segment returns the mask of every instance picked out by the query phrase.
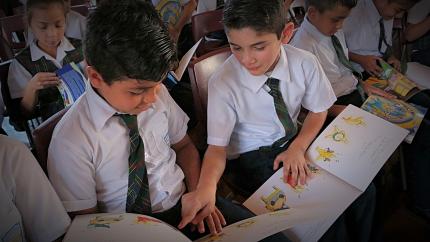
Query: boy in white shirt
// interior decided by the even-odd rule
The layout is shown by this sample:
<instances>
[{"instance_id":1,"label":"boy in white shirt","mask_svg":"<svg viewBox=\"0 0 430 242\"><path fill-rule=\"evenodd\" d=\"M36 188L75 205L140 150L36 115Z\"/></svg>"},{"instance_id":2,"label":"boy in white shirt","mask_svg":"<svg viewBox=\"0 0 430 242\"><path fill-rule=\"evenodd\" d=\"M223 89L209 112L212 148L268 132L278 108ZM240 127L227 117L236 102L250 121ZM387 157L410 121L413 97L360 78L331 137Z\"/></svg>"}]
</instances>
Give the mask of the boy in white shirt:
<instances>
[{"instance_id":1,"label":"boy in white shirt","mask_svg":"<svg viewBox=\"0 0 430 242\"><path fill-rule=\"evenodd\" d=\"M347 56L348 50L346 46L344 34L341 29L343 22L357 2L356 0L328 0L322 1L308 0L308 5L307 16L291 42L292 45L311 52L316 55L332 85L338 99L335 104L342 105L352 104L359 107L362 105L363 101L356 86L360 81L367 96L373 94L383 96L387 98L394 98L394 96L370 85L367 85L354 76L355 69L350 67L349 61ZM430 129L427 121L423 121L418 133L412 145L405 145L405 156L413 169L415 175L410 179L419 181L412 189L416 191L414 197L419 208L426 210L427 206L430 202L429 198L425 195L425 191L429 191L428 179L424 172L429 170L428 160L426 157L430 157L430 136ZM337 113L337 105L331 108L332 113ZM342 55L346 58L344 60L337 55Z\"/></svg>"},{"instance_id":2,"label":"boy in white shirt","mask_svg":"<svg viewBox=\"0 0 430 242\"><path fill-rule=\"evenodd\" d=\"M0 215L1 219L0 228L0 238L4 241L27 241L40 242L55 241L65 233L70 223L70 219L46 176L30 151L25 145L4 135L0 135Z\"/></svg>"},{"instance_id":3,"label":"boy in white shirt","mask_svg":"<svg viewBox=\"0 0 430 242\"><path fill-rule=\"evenodd\" d=\"M90 83L86 92L68 111L57 125L53 133L48 156L48 170L51 181L66 209L71 215L101 212L127 212L147 214L162 220L174 226L178 225L181 218L181 196L187 191L195 191L200 173L200 162L198 152L186 133L188 118L173 100L161 82L176 62L176 55L174 46L156 11L150 3L139 0L131 0L123 1L109 0L98 6L89 19L84 53L88 64L87 71ZM219 198L217 205L221 210L215 209L205 220L212 233L220 232L223 225L247 218L254 214L236 205ZM200 235L196 232L192 233L188 228L182 231L192 239ZM199 223L198 232L205 232L204 224Z\"/></svg>"},{"instance_id":4,"label":"boy in white shirt","mask_svg":"<svg viewBox=\"0 0 430 242\"><path fill-rule=\"evenodd\" d=\"M331 107L336 98L330 84L316 58L307 52L285 44L289 41L293 30L292 24L286 24L284 2L279 0L232 0L225 3L223 21L233 55L226 61L210 79L208 87L208 147L205 156L197 190L182 197L190 205L183 209L183 219L181 227L190 222L197 222L214 208L216 185L225 169L227 179L242 190L244 196L248 196L261 186L283 163L284 180L294 186L305 183L310 175L304 155L306 150L321 129L327 114L327 109ZM297 131L296 121L301 107L310 110L300 131Z\"/></svg>"}]
</instances>

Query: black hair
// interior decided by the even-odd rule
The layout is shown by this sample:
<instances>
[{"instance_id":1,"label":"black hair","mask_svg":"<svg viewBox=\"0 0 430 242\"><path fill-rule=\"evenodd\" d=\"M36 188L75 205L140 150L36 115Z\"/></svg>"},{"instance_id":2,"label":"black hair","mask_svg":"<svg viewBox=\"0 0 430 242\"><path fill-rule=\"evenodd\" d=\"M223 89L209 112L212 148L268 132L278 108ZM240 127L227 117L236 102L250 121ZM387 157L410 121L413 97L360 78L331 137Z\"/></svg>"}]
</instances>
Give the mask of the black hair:
<instances>
[{"instance_id":1,"label":"black hair","mask_svg":"<svg viewBox=\"0 0 430 242\"><path fill-rule=\"evenodd\" d=\"M321 13L325 12L325 11L334 9L337 5L341 6L346 7L350 9L354 8L357 4L358 0L306 0L305 3L306 9L307 9L311 6L318 10Z\"/></svg>"},{"instance_id":2,"label":"black hair","mask_svg":"<svg viewBox=\"0 0 430 242\"><path fill-rule=\"evenodd\" d=\"M84 53L87 63L98 71L107 84L126 78L158 82L165 76L167 72L176 66L177 60L175 46L172 41L166 28L163 24L157 12L151 3L143 0L107 0L102 2L93 13L89 16L86 35L84 42Z\"/></svg>"},{"instance_id":3,"label":"black hair","mask_svg":"<svg viewBox=\"0 0 430 242\"><path fill-rule=\"evenodd\" d=\"M224 7L223 14L223 22L227 33L229 29L240 29L248 27L258 32L275 33L279 39L286 24L286 12L283 0L227 0Z\"/></svg>"},{"instance_id":4,"label":"black hair","mask_svg":"<svg viewBox=\"0 0 430 242\"><path fill-rule=\"evenodd\" d=\"M51 4L57 4L62 7L64 12L64 16L66 16L67 9L65 4L64 1L65 0L28 0L26 3L25 8L27 23L30 24L32 17L32 10L35 8L43 9L47 9Z\"/></svg>"}]
</instances>

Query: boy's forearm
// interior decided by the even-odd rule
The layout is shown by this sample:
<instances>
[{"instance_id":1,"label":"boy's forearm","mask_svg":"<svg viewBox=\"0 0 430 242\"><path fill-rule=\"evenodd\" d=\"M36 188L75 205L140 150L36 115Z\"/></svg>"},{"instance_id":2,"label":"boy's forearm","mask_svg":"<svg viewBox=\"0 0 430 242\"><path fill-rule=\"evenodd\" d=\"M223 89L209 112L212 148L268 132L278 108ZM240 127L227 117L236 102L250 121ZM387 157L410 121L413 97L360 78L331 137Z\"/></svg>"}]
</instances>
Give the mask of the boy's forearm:
<instances>
[{"instance_id":1,"label":"boy's forearm","mask_svg":"<svg viewBox=\"0 0 430 242\"><path fill-rule=\"evenodd\" d=\"M176 23L174 27L178 33L179 36L180 34L180 33L185 24L186 24L191 17L191 16L197 5L197 2L194 0L190 0L184 7L182 11L181 15L177 23Z\"/></svg>"},{"instance_id":2,"label":"boy's forearm","mask_svg":"<svg viewBox=\"0 0 430 242\"><path fill-rule=\"evenodd\" d=\"M430 17L427 17L427 18L419 23L415 24L409 24L406 29L405 33L405 37L407 41L413 41L421 37L429 31L430 31Z\"/></svg>"},{"instance_id":3,"label":"boy's forearm","mask_svg":"<svg viewBox=\"0 0 430 242\"><path fill-rule=\"evenodd\" d=\"M361 63L361 59L363 55L358 54L351 52L349 52L348 55L350 60L357 63Z\"/></svg>"},{"instance_id":4,"label":"boy's forearm","mask_svg":"<svg viewBox=\"0 0 430 242\"><path fill-rule=\"evenodd\" d=\"M304 153L315 138L319 132L325 121L327 115L327 111L322 112L318 113L309 112L298 135L291 144L291 146L296 146L294 147L301 149Z\"/></svg>"},{"instance_id":5,"label":"boy's forearm","mask_svg":"<svg viewBox=\"0 0 430 242\"><path fill-rule=\"evenodd\" d=\"M173 148L176 152L177 163L181 168L184 173L185 177L185 181L188 191L194 191L197 187L198 182L200 173L201 165L200 158L198 152L188 135L186 135L183 140L173 146Z\"/></svg>"},{"instance_id":6,"label":"boy's forearm","mask_svg":"<svg viewBox=\"0 0 430 242\"><path fill-rule=\"evenodd\" d=\"M217 184L223 173L225 169L226 162L226 149L225 147L209 145L204 158L198 188L211 189L216 189Z\"/></svg>"}]
</instances>

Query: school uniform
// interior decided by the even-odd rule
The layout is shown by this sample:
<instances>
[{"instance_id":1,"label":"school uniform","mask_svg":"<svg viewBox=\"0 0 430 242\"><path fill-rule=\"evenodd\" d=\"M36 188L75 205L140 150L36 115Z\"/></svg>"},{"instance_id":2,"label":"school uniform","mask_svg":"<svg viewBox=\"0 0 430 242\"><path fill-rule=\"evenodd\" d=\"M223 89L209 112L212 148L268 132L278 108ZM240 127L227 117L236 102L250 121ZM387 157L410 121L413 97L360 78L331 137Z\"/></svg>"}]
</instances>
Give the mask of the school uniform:
<instances>
[{"instance_id":1,"label":"school uniform","mask_svg":"<svg viewBox=\"0 0 430 242\"><path fill-rule=\"evenodd\" d=\"M208 122L207 126L208 132L208 145L225 146L227 151L227 158L230 160L242 157L248 152L257 151L262 147L270 146L279 139L285 136L285 130L277 115L273 97L268 93L269 89L265 82L269 78L265 75L253 76L241 65L235 57L231 55L211 78L208 85ZM279 88L291 119L295 125L302 105L305 109L316 113L326 111L335 102L336 98L330 84L316 58L308 52L285 44L281 49L279 60L270 76L280 80ZM273 160L271 155L268 159L268 164L256 164L250 166L272 166L264 176L262 169L255 175L255 179L240 179L239 174L234 179L239 187L251 193L273 174ZM281 152L285 146L273 148L277 153ZM242 165L252 164L252 160L246 159ZM228 161L227 166L236 164L232 161ZM242 185L241 180L247 182Z\"/></svg>"},{"instance_id":2,"label":"school uniform","mask_svg":"<svg viewBox=\"0 0 430 242\"><path fill-rule=\"evenodd\" d=\"M0 135L0 215L1 219L0 228L0 238L4 241L30 241L39 242L52 241L58 238L64 234L70 224L70 219L60 201L57 195L34 157L25 145L4 135Z\"/></svg>"},{"instance_id":3,"label":"school uniform","mask_svg":"<svg viewBox=\"0 0 430 242\"><path fill-rule=\"evenodd\" d=\"M381 41L381 47L379 50L380 24L381 17L378 11L372 0L360 0L355 7L351 9L349 16L345 20L343 26L343 31L345 34L345 40L350 52L362 55L372 55L382 57L387 49L387 44L392 47L392 39L393 19L387 20L382 20L385 32L385 41ZM353 62L354 66L358 71L363 72L364 70L359 64Z\"/></svg>"},{"instance_id":4,"label":"school uniform","mask_svg":"<svg viewBox=\"0 0 430 242\"><path fill-rule=\"evenodd\" d=\"M427 31L423 36L412 42L412 49L411 60L430 67L430 31ZM422 0L413 6L408 12L408 17L407 22L411 24L418 24L429 16L430 16L430 1Z\"/></svg>"},{"instance_id":5,"label":"school uniform","mask_svg":"<svg viewBox=\"0 0 430 242\"><path fill-rule=\"evenodd\" d=\"M129 179L129 165L128 161L130 152L129 130L116 115L117 111L111 106L90 86L81 97L68 111L55 128L49 148L48 157L48 171L50 179L62 202L67 211L77 211L97 206L100 212L125 212ZM176 227L179 223L181 218L181 206L180 199L186 190L183 171L176 162L176 153L170 146L182 140L186 136L188 118L185 114L173 100L165 87L161 86L155 103L147 110L137 115L139 135L143 139L151 209L152 215ZM233 223L252 216L252 213L221 198L217 198L217 205L223 213L228 223ZM199 234L191 233L188 227L181 232L192 238L197 238Z\"/></svg>"},{"instance_id":6,"label":"school uniform","mask_svg":"<svg viewBox=\"0 0 430 242\"><path fill-rule=\"evenodd\" d=\"M10 92L12 99L18 100L23 97L25 88L34 75L35 75L39 72L53 72L60 68L64 65L74 61L82 70L84 66L81 41L74 39L67 39L65 36L57 48L57 54L56 58L51 56L38 47L35 41L31 42L29 46L22 51L15 57L10 65L8 75L8 83ZM56 87L50 87L38 91L38 105L40 110L36 110L36 112L40 112L43 121L55 113L64 108L64 105L60 93Z\"/></svg>"},{"instance_id":7,"label":"school uniform","mask_svg":"<svg viewBox=\"0 0 430 242\"><path fill-rule=\"evenodd\" d=\"M75 11L71 10L67 13L66 18L65 32L64 34L66 37L76 39L83 40L85 35L86 29L86 17ZM31 28L28 28L27 39L27 43L32 43L34 40L34 35L31 30Z\"/></svg>"},{"instance_id":8,"label":"school uniform","mask_svg":"<svg viewBox=\"0 0 430 242\"><path fill-rule=\"evenodd\" d=\"M335 103L344 105L353 104L360 107L362 103L361 98L356 88L358 81L350 70L340 62L333 44L331 37L323 34L305 17L304 21L296 33L290 44L301 49L309 51L315 55L319 61L333 88L338 99ZM322 238L321 241L344 241L353 238L357 241L369 241L372 227L376 227L372 223L374 216L376 198L374 186L372 182L367 189L354 201L336 221ZM334 34L340 43L344 53L348 53L343 32L341 30Z\"/></svg>"}]
</instances>

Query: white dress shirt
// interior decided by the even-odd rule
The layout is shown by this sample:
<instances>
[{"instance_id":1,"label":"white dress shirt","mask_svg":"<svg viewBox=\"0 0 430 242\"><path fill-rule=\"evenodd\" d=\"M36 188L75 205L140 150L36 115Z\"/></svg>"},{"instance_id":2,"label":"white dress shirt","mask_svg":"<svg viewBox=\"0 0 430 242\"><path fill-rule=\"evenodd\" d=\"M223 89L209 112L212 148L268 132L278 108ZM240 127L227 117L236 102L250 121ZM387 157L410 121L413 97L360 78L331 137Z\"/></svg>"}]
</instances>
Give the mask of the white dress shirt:
<instances>
[{"instance_id":1,"label":"white dress shirt","mask_svg":"<svg viewBox=\"0 0 430 242\"><path fill-rule=\"evenodd\" d=\"M33 76L14 58L10 65L8 75L8 82L10 93L12 98L19 98L23 96L24 89ZM64 37L61 42L57 49L57 54L56 58L54 58L42 50L38 47L35 41L31 42L28 48L30 48L31 57L32 61L36 61L43 57L52 62L56 67L61 68L63 65L63 60L66 55L66 51L70 51L76 48L70 43L68 39ZM84 65L84 61L76 63L83 71Z\"/></svg>"},{"instance_id":2,"label":"white dress shirt","mask_svg":"<svg viewBox=\"0 0 430 242\"><path fill-rule=\"evenodd\" d=\"M55 128L49 148L48 159L48 170L50 179L61 200L67 211L76 211L91 208L97 205L102 212L124 212L126 208L126 199L128 186L129 131L119 116L113 116L117 111L112 107L89 86L86 92L71 107ZM178 201L185 190L183 170L176 164L176 155L171 146L183 139L186 134L188 118L173 100L163 85L157 95L157 100L151 108L141 113L137 116L139 132L144 143L145 153L145 161L147 169L151 202L153 212L161 212L174 206Z\"/></svg>"},{"instance_id":3,"label":"white dress shirt","mask_svg":"<svg viewBox=\"0 0 430 242\"><path fill-rule=\"evenodd\" d=\"M372 0L359 0L357 6L352 9L350 15L344 20L343 30L345 34L346 43L349 50L351 52L362 55L366 55L383 56L380 52L384 53L387 47L384 42L382 42L381 51L378 50L380 31L379 21L381 17L377 9ZM385 32L385 37L388 44L392 46L392 37L393 19L383 21ZM356 69L361 72L365 70L358 64L353 62Z\"/></svg>"},{"instance_id":4,"label":"white dress shirt","mask_svg":"<svg viewBox=\"0 0 430 242\"><path fill-rule=\"evenodd\" d=\"M424 20L430 13L430 1L426 0L421 0L421 1L415 4L408 12L408 17L407 22L412 24L416 24Z\"/></svg>"},{"instance_id":5,"label":"white dress shirt","mask_svg":"<svg viewBox=\"0 0 430 242\"><path fill-rule=\"evenodd\" d=\"M319 61L326 75L330 82L337 97L349 94L355 90L358 81L354 76L351 71L340 62L332 43L331 37L323 34L305 17L303 22L295 34L293 39L290 44L298 48L306 50L314 54ZM343 48L343 51L348 59L348 50L346 47L345 38L343 33L340 29L335 35L339 40Z\"/></svg>"},{"instance_id":6,"label":"white dress shirt","mask_svg":"<svg viewBox=\"0 0 430 242\"><path fill-rule=\"evenodd\" d=\"M227 155L229 159L237 157L241 153L257 149L262 146L270 145L277 140L285 135L285 131L276 113L273 98L268 92L269 88L265 84L267 75L252 76L236 59L232 54L210 79L208 89L208 145L227 146ZM270 77L280 79L280 89L292 120L295 124L301 107L316 113L326 111L335 102L336 98L331 86L315 56L307 52L285 44L281 49L280 58Z\"/></svg>"},{"instance_id":7,"label":"white dress shirt","mask_svg":"<svg viewBox=\"0 0 430 242\"><path fill-rule=\"evenodd\" d=\"M0 135L0 232L1 241L26 241L26 238L34 242L41 242L52 241L58 238L65 233L70 223L70 219L50 183L34 157L25 145L6 136Z\"/></svg>"}]
</instances>

